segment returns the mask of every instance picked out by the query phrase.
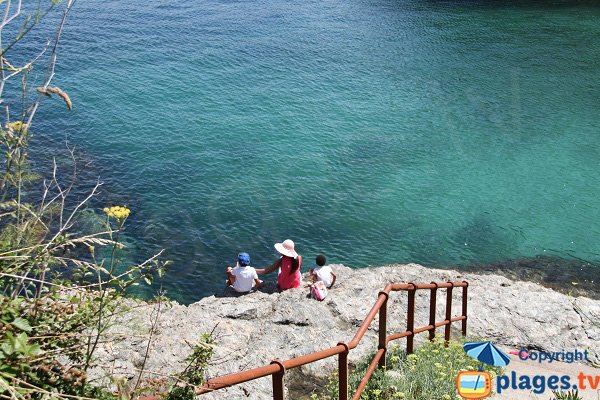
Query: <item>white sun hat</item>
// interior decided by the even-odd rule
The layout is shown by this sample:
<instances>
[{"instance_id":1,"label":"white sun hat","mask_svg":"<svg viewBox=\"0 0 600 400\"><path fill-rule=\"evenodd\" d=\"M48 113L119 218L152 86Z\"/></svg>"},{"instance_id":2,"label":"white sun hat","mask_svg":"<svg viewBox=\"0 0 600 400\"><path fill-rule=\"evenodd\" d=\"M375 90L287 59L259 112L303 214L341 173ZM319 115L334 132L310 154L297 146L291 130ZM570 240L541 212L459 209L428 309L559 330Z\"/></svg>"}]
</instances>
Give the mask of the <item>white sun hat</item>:
<instances>
[{"instance_id":1,"label":"white sun hat","mask_svg":"<svg viewBox=\"0 0 600 400\"><path fill-rule=\"evenodd\" d=\"M281 254L289 257L296 258L299 256L298 255L294 249L294 243L292 240L288 239L280 243L276 243L274 246L277 251Z\"/></svg>"}]
</instances>

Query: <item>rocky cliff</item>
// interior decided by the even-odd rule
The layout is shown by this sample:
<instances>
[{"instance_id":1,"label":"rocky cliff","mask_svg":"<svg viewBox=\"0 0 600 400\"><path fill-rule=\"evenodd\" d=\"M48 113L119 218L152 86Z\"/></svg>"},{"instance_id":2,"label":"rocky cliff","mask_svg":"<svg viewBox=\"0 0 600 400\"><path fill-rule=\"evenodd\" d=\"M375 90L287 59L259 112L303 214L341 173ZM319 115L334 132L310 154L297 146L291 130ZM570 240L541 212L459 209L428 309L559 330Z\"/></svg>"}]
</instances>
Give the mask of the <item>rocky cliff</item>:
<instances>
[{"instance_id":1,"label":"rocky cliff","mask_svg":"<svg viewBox=\"0 0 600 400\"><path fill-rule=\"evenodd\" d=\"M489 339L507 349L525 347L551 351L589 349L595 363L600 362L600 301L582 297L571 297L533 283L516 281L496 275L480 275L449 270L430 269L412 264L354 270L340 265L333 265L339 280L322 303L307 298L308 288L276 293L271 283L263 291L232 298L224 294L208 297L188 306L175 304L162 308L145 367L152 372L145 374L150 378L154 372L159 376L181 370L181 362L190 352L190 347L203 332L213 332L219 343L209 375L213 377L268 364L274 358L289 359L351 340L360 324L376 300L378 292L388 283L412 282L421 283L467 280L470 284L468 334ZM125 335L126 340L101 347L99 354L105 365L127 377L132 377L142 364L153 312L157 305L139 304L128 313L122 324L116 324L110 331ZM290 371L285 382L307 388L318 385L336 368L336 357ZM270 399L271 378L261 379L219 391L202 398L213 399ZM407 294L398 292L391 294L388 305L388 333L405 331ZM375 321L358 347L349 354L351 363L377 347L377 325ZM416 327L427 325L429 310L429 291L418 291L416 298ZM444 320L445 291L441 290L438 296L437 320ZM453 315L460 315L460 290L455 290ZM425 333L418 336L417 341L427 338ZM457 335L460 327L458 323L453 325ZM437 331L443 335L443 328ZM402 338L398 343L404 345Z\"/></svg>"}]
</instances>

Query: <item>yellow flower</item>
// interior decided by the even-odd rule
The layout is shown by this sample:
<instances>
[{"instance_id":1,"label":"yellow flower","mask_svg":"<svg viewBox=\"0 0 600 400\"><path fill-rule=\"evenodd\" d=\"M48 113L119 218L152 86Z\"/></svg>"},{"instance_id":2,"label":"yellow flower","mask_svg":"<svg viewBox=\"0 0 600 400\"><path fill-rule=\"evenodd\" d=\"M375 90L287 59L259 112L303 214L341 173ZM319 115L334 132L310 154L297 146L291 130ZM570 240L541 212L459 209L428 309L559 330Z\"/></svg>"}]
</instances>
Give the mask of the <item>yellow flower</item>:
<instances>
[{"instance_id":1,"label":"yellow flower","mask_svg":"<svg viewBox=\"0 0 600 400\"><path fill-rule=\"evenodd\" d=\"M109 217L115 218L119 220L124 220L129 216L130 212L128 208L120 206L113 206L109 208L104 208L103 210L107 215Z\"/></svg>"},{"instance_id":2,"label":"yellow flower","mask_svg":"<svg viewBox=\"0 0 600 400\"><path fill-rule=\"evenodd\" d=\"M23 133L26 133L28 126L29 125L25 124L21 121L14 121L16 122L8 123L7 125L7 129L14 131L23 131Z\"/></svg>"}]
</instances>

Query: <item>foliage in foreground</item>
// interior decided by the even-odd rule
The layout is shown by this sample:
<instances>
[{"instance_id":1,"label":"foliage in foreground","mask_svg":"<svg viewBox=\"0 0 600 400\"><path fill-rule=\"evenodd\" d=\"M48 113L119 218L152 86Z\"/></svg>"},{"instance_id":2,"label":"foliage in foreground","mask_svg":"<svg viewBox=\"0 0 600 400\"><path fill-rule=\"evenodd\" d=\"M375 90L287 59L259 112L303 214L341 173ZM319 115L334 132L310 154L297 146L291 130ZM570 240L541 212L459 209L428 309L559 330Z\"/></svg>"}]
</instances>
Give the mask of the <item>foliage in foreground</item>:
<instances>
[{"instance_id":1,"label":"foliage in foreground","mask_svg":"<svg viewBox=\"0 0 600 400\"><path fill-rule=\"evenodd\" d=\"M33 14L25 15L24 0L0 1L0 147L3 155L0 159L0 399L23 400L95 398L100 399L128 399L145 392L148 386L144 381L145 365L164 299L159 288L150 322L143 364L136 376L129 380L115 376L101 364L96 355L99 348L118 340L109 329L128 310L122 301L131 288L144 282L150 286L156 277L162 278L166 264L158 259L159 253L141 263L128 263L123 254L123 237L130 210L123 206L105 207L102 213L94 210L90 203L99 193L100 181L83 197L77 191L77 173L74 149L68 148L73 162L72 171L63 171L55 159L50 171L35 173L30 169L29 155L30 141L35 131L33 124L35 114L42 99L58 96L70 111L74 105L66 91L51 84L55 74L58 44L68 15L76 0L41 0ZM160 387L168 387L173 382L171 400L190 398L194 388L202 383L204 371L212 355L213 339L205 334L198 345L192 346L192 354L187 360L188 368L178 376L165 378ZM62 16L52 39L31 54L32 45L20 46L22 40L56 6L62 6ZM93 371L104 370L116 388L109 391L92 380ZM84 215L95 215L95 222L91 228ZM45 74L29 73L40 66L46 70Z\"/></svg>"},{"instance_id":2,"label":"foliage in foreground","mask_svg":"<svg viewBox=\"0 0 600 400\"><path fill-rule=\"evenodd\" d=\"M456 391L456 377L460 371L471 371L478 370L483 365L463 352L463 341L451 341L446 348L443 340L437 339L417 348L414 354L408 355L398 346L392 346L387 355L387 367L385 371L376 370L359 399L364 400L461 400ZM350 395L355 392L371 361L374 354L371 354L350 373L349 380ZM329 381L323 393L311 395L311 400L335 400L339 399L337 371ZM550 400L582 400L577 390L567 391L553 391ZM492 378L503 373L502 368L487 366L484 369L491 374Z\"/></svg>"},{"instance_id":3,"label":"foliage in foreground","mask_svg":"<svg viewBox=\"0 0 600 400\"><path fill-rule=\"evenodd\" d=\"M553 397L549 400L583 400L583 398L579 396L579 394L578 390L572 390L567 392L563 391L553 391Z\"/></svg>"},{"instance_id":4,"label":"foliage in foreground","mask_svg":"<svg viewBox=\"0 0 600 400\"><path fill-rule=\"evenodd\" d=\"M449 400L460 399L456 393L456 377L460 371L476 370L482 365L464 352L462 342L450 342L446 348L443 340L437 339L419 346L413 354L407 356L399 346L392 346L387 355L387 367L385 371L376 370L359 399L364 400L420 400L424 399L437 400ZM366 371L373 354L357 366L351 373L349 379L350 393L354 393ZM337 373L330 381L322 395L313 395L312 400L333 400L338 398L338 388ZM493 377L501 372L501 368L486 366L485 370L490 372Z\"/></svg>"},{"instance_id":5,"label":"foliage in foreground","mask_svg":"<svg viewBox=\"0 0 600 400\"><path fill-rule=\"evenodd\" d=\"M214 349L216 342L212 335L205 333L200 338L198 344L192 346L192 352L185 360L186 366L182 372L178 374L176 383L171 386L166 396L166 400L193 400L196 389L204 383L206 370L213 355Z\"/></svg>"},{"instance_id":6,"label":"foliage in foreground","mask_svg":"<svg viewBox=\"0 0 600 400\"><path fill-rule=\"evenodd\" d=\"M41 398L50 393L75 396L98 397L98 391L87 385L86 360L87 351L86 342L90 336L85 334L86 326L94 315L93 298L86 299L75 293L71 295L62 294L58 291L53 291L33 300L21 298L12 299L5 296L0 297L0 374L1 394L8 395L12 398Z\"/></svg>"}]
</instances>

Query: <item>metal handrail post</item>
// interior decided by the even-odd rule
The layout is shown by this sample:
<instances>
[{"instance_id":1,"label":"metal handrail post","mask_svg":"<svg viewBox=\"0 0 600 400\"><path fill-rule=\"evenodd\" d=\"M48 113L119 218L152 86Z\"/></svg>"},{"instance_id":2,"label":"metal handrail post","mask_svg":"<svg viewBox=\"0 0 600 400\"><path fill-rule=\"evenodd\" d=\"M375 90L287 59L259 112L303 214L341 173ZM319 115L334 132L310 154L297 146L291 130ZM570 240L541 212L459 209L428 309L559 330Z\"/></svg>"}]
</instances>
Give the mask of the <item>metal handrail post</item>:
<instances>
[{"instance_id":1,"label":"metal handrail post","mask_svg":"<svg viewBox=\"0 0 600 400\"><path fill-rule=\"evenodd\" d=\"M467 335L467 326L468 298L468 283L467 281L463 281L465 284L462 291L462 316L466 317L462 320L462 335L463 337Z\"/></svg>"},{"instance_id":2,"label":"metal handrail post","mask_svg":"<svg viewBox=\"0 0 600 400\"><path fill-rule=\"evenodd\" d=\"M407 339L406 350L407 354L412 354L414 349L414 324L415 306L415 302L416 286L411 283L412 287L408 291L407 321L407 331L411 332Z\"/></svg>"},{"instance_id":3,"label":"metal handrail post","mask_svg":"<svg viewBox=\"0 0 600 400\"><path fill-rule=\"evenodd\" d=\"M377 296L385 296L385 300L379 310L379 341L378 348L384 350L384 354L379 361L378 368L382 369L386 367L386 358L385 353L387 350L387 339L386 341L387 333L387 303L389 298L389 294L385 291L381 291Z\"/></svg>"},{"instance_id":4,"label":"metal handrail post","mask_svg":"<svg viewBox=\"0 0 600 400\"><path fill-rule=\"evenodd\" d=\"M447 346L450 340L451 332L452 305L452 297L453 285L447 288L446 306L445 323L446 321L444 339ZM453 282L448 282L451 283Z\"/></svg>"},{"instance_id":5,"label":"metal handrail post","mask_svg":"<svg viewBox=\"0 0 600 400\"><path fill-rule=\"evenodd\" d=\"M347 344L341 342L337 344L345 347L345 351L339 354L338 363L339 400L348 400L349 389L348 386L348 358L349 348Z\"/></svg>"},{"instance_id":6,"label":"metal handrail post","mask_svg":"<svg viewBox=\"0 0 600 400\"><path fill-rule=\"evenodd\" d=\"M432 341L435 337L436 310L437 298L436 298L438 286L436 282L431 282L436 286L431 289L430 300L430 304L429 325L433 327L429 331L429 340Z\"/></svg>"},{"instance_id":7,"label":"metal handrail post","mask_svg":"<svg viewBox=\"0 0 600 400\"><path fill-rule=\"evenodd\" d=\"M284 383L285 367L283 363L278 359L276 359L271 362L271 364L277 364L280 368L280 370L272 375L273 399L276 400L284 400Z\"/></svg>"}]
</instances>

